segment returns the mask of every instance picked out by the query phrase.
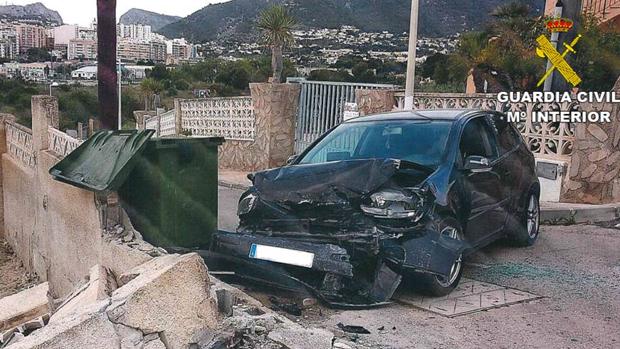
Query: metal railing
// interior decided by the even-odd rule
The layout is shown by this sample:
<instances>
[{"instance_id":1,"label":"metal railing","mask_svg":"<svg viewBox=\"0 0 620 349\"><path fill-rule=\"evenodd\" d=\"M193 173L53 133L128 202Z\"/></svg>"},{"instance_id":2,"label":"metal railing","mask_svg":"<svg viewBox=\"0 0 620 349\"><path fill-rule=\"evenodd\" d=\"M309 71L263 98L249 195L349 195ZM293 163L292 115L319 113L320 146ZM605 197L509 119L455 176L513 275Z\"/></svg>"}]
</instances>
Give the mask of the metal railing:
<instances>
[{"instance_id":1,"label":"metal railing","mask_svg":"<svg viewBox=\"0 0 620 349\"><path fill-rule=\"evenodd\" d=\"M461 94L419 93L414 96L414 108L419 110L426 109L472 109L491 110L503 112L521 112L529 116L534 112L543 111L580 111L580 104L575 102L567 103L503 103L498 101L495 94ZM570 162L575 138L573 124L556 122L542 123L534 122L527 116L523 121L516 124L529 147L536 157ZM396 92L395 109L403 110L404 93Z\"/></svg>"},{"instance_id":2,"label":"metal railing","mask_svg":"<svg viewBox=\"0 0 620 349\"><path fill-rule=\"evenodd\" d=\"M295 151L298 155L301 152L315 140L327 131L343 121L344 107L346 103L354 103L356 99L356 90L365 89L394 89L399 87L394 85L333 82L298 80L300 81L292 81L301 84L301 91L298 114L296 122L295 145Z\"/></svg>"},{"instance_id":3,"label":"metal railing","mask_svg":"<svg viewBox=\"0 0 620 349\"><path fill-rule=\"evenodd\" d=\"M63 158L80 146L84 142L80 140L72 137L63 132L62 131L52 127L48 127L48 131L49 149L53 151L59 156Z\"/></svg>"},{"instance_id":4,"label":"metal railing","mask_svg":"<svg viewBox=\"0 0 620 349\"><path fill-rule=\"evenodd\" d=\"M180 102L182 131L190 133L192 136L205 137L223 137L228 140L253 141L255 138L255 126L256 120L254 112L252 97L241 96L243 97L222 97L201 99L181 100Z\"/></svg>"},{"instance_id":5,"label":"metal railing","mask_svg":"<svg viewBox=\"0 0 620 349\"><path fill-rule=\"evenodd\" d=\"M36 157L33 149L32 132L30 129L10 121L5 121L6 141L7 149L10 156L15 160L30 168L34 168L36 165Z\"/></svg>"}]
</instances>

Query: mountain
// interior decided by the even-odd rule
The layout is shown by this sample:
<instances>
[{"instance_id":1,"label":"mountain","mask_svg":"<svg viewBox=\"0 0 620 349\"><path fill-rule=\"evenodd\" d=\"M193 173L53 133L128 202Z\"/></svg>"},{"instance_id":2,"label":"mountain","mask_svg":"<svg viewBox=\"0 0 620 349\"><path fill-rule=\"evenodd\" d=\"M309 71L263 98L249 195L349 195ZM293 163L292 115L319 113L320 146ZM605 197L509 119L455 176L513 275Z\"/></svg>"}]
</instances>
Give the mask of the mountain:
<instances>
[{"instance_id":1,"label":"mountain","mask_svg":"<svg viewBox=\"0 0 620 349\"><path fill-rule=\"evenodd\" d=\"M262 10L273 4L283 4L288 7L302 28L335 28L345 25L352 25L364 31L372 32L389 31L395 33L401 33L409 30L409 22L411 1L407 0L232 0L227 2L210 5L179 21L169 24L158 31L162 34L171 37L185 37L196 42L207 41L221 38L252 39L255 35L254 23ZM446 36L483 27L489 18L491 11L500 5L514 1L512 0L421 0L420 9L420 34L424 36ZM522 0L533 8L536 13L541 13L544 6L545 0Z\"/></svg>"},{"instance_id":2,"label":"mountain","mask_svg":"<svg viewBox=\"0 0 620 349\"><path fill-rule=\"evenodd\" d=\"M46 25L59 25L63 24L62 18L58 12L49 9L40 2L35 3L23 6L17 5L12 5L0 6L0 20L15 20L27 22L40 22Z\"/></svg>"},{"instance_id":3,"label":"mountain","mask_svg":"<svg viewBox=\"0 0 620 349\"><path fill-rule=\"evenodd\" d=\"M126 25L137 24L150 25L154 31L156 31L167 25L171 23L176 22L182 18L175 16L170 16L153 12L140 9L133 8L131 9L121 16L119 22Z\"/></svg>"}]
</instances>

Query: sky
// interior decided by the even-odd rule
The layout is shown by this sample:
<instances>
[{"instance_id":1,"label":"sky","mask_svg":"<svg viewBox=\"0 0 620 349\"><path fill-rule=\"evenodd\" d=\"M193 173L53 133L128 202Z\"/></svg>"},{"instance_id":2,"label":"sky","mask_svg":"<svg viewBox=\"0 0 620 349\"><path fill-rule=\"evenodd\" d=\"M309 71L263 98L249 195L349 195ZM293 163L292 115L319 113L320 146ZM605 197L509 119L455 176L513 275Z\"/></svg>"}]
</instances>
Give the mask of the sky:
<instances>
[{"instance_id":1,"label":"sky","mask_svg":"<svg viewBox=\"0 0 620 349\"><path fill-rule=\"evenodd\" d=\"M47 7L60 13L65 23L70 24L79 24L84 26L88 26L96 16L96 0L0 0L0 5L24 5L36 2L41 2ZM223 2L227 0L117 0L117 17L119 17L131 8L137 8L165 14L184 17L212 3Z\"/></svg>"}]
</instances>

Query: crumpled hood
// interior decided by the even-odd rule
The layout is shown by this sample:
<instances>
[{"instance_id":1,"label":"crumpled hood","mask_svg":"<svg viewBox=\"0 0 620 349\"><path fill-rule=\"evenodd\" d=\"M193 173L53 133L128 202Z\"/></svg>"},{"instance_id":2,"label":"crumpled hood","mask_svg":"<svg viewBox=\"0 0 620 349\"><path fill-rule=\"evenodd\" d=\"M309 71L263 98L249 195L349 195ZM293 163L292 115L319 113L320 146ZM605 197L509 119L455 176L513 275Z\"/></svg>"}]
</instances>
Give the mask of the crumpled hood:
<instances>
[{"instance_id":1,"label":"crumpled hood","mask_svg":"<svg viewBox=\"0 0 620 349\"><path fill-rule=\"evenodd\" d=\"M355 160L315 164L290 166L256 173L254 179L254 188L259 194L262 200L293 205L310 204L324 205L337 204L344 204L372 193L385 184L396 174L400 166L400 161L392 159L371 159L367 160Z\"/></svg>"}]
</instances>

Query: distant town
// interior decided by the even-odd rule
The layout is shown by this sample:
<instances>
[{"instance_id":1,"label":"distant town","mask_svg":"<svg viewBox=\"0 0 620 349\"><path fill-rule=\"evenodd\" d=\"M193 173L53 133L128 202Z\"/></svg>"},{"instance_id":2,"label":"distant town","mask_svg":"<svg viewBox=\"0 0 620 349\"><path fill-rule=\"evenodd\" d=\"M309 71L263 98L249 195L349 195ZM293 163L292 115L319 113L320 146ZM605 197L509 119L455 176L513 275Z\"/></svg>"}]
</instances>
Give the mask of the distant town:
<instances>
[{"instance_id":1,"label":"distant town","mask_svg":"<svg viewBox=\"0 0 620 349\"><path fill-rule=\"evenodd\" d=\"M52 81L94 81L97 77L96 61L97 57L97 24L95 19L88 27L69 24L55 26L21 20L0 22L0 75L10 79L18 78L35 83L46 83ZM117 27L118 43L118 58L123 67L125 78L130 82L137 82L148 76L147 71L157 64L173 67L182 64L193 64L208 58L219 58L233 61L242 58L266 54L268 50L265 46L255 42L251 43L232 40L211 41L200 44L192 43L183 38L168 38L154 32L150 25L134 24L128 25L119 23ZM285 52L287 57L294 65L299 76L307 76L315 69L332 69L341 57L349 56L391 62L405 63L407 59L407 33L373 32L363 32L352 26L343 26L337 29L314 29L293 31L297 42ZM451 53L459 40L456 36L447 38L423 38L418 42L419 62L434 53Z\"/></svg>"}]
</instances>

